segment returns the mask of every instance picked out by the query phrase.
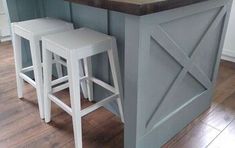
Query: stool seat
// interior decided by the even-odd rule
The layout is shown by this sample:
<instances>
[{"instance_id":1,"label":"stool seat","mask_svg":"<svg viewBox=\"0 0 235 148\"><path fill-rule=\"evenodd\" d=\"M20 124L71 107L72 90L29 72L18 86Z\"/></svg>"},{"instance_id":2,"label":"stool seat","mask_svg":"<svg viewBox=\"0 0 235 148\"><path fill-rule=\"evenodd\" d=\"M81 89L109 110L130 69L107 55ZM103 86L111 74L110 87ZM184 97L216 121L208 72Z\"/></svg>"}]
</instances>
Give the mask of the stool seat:
<instances>
[{"instance_id":1,"label":"stool seat","mask_svg":"<svg viewBox=\"0 0 235 148\"><path fill-rule=\"evenodd\" d=\"M79 59L79 58L82 59L105 51L111 48L112 41L113 37L107 35L87 28L81 28L75 30L63 32L45 36L44 35L42 39L44 42L45 46L47 46L55 54L60 56L66 58L69 56L69 52L73 52L73 56L74 56Z\"/></svg>"},{"instance_id":2,"label":"stool seat","mask_svg":"<svg viewBox=\"0 0 235 148\"><path fill-rule=\"evenodd\" d=\"M80 50L88 46L95 45L103 42L108 41L112 38L111 37L105 34L86 28L80 28L80 29L63 32L50 35L44 36L44 40L49 42L52 43L53 43L62 48L65 50Z\"/></svg>"},{"instance_id":3,"label":"stool seat","mask_svg":"<svg viewBox=\"0 0 235 148\"><path fill-rule=\"evenodd\" d=\"M48 18L40 18L26 21L18 22L14 23L14 28L16 32L22 30L23 30L28 33L32 35L33 36L41 36L46 35L52 33L57 33L62 30L69 30L66 28L73 28L73 26L72 24L58 19L50 18L46 17Z\"/></svg>"}]
</instances>

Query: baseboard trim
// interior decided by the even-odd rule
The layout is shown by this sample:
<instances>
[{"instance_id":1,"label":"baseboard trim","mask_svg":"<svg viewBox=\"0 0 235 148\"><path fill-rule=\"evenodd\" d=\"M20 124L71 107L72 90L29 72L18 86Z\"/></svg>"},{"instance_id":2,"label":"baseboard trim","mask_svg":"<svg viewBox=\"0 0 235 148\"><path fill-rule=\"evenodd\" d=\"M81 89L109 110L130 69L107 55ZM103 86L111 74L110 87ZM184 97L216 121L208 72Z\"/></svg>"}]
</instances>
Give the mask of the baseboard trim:
<instances>
[{"instance_id":1,"label":"baseboard trim","mask_svg":"<svg viewBox=\"0 0 235 148\"><path fill-rule=\"evenodd\" d=\"M235 63L235 50L224 49L222 53L221 59L224 60L228 61L233 62Z\"/></svg>"},{"instance_id":2,"label":"baseboard trim","mask_svg":"<svg viewBox=\"0 0 235 148\"><path fill-rule=\"evenodd\" d=\"M0 39L0 43L1 42L11 41L11 37L9 36L5 37L4 37Z\"/></svg>"}]
</instances>

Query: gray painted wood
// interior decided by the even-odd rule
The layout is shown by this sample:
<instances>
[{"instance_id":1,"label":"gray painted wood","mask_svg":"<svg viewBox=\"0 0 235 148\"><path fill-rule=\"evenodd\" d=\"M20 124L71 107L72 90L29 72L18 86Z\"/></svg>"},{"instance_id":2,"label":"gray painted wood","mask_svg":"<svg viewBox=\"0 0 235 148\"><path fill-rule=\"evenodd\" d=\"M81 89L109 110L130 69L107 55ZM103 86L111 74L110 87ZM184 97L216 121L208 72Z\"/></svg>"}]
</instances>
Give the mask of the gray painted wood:
<instances>
[{"instance_id":1,"label":"gray painted wood","mask_svg":"<svg viewBox=\"0 0 235 148\"><path fill-rule=\"evenodd\" d=\"M61 19L68 21L71 21L70 7L70 3L68 2L63 1L65 0L42 0L43 8L42 6L43 10L44 16L49 17L51 17Z\"/></svg>"},{"instance_id":2,"label":"gray painted wood","mask_svg":"<svg viewBox=\"0 0 235 148\"><path fill-rule=\"evenodd\" d=\"M139 53L141 48L139 47L140 35L140 22L139 17L135 16L127 16L125 22L125 74L124 89L125 87L124 96L124 110L125 124L124 133L125 137L124 142L124 147L127 148L133 148L137 147L137 121L138 99L137 101L138 95L138 83L139 57Z\"/></svg>"},{"instance_id":3,"label":"gray painted wood","mask_svg":"<svg viewBox=\"0 0 235 148\"><path fill-rule=\"evenodd\" d=\"M125 127L125 148L145 148L147 144L149 148L154 148L159 147L177 133L186 125L202 112L210 106L213 88L216 79L221 52L223 45L225 32L230 11L231 0L213 0L184 7L161 12L143 16L139 16L129 15L117 12L66 2L62 0L7 0L11 22L25 20L40 17L54 17L73 22L76 27L88 27L115 36L117 39L121 71L124 87L124 112L126 120ZM94 75L104 81L112 83L107 57L104 53L92 59ZM30 64L30 55L27 42L23 40L24 44L24 61L25 65ZM99 87L95 87L95 96L97 101L109 94ZM116 105L107 106L112 111L116 111Z\"/></svg>"},{"instance_id":4,"label":"gray painted wood","mask_svg":"<svg viewBox=\"0 0 235 148\"><path fill-rule=\"evenodd\" d=\"M139 17L129 15L126 19L125 60L125 115L129 117L126 118L125 133L125 147L132 148L145 148L143 147L154 148L159 147L172 137L197 116L204 111L210 106L211 99L216 76L223 43L225 31L227 26L227 18L230 12L231 0L224 1L214 0L177 9Z\"/></svg>"}]
</instances>

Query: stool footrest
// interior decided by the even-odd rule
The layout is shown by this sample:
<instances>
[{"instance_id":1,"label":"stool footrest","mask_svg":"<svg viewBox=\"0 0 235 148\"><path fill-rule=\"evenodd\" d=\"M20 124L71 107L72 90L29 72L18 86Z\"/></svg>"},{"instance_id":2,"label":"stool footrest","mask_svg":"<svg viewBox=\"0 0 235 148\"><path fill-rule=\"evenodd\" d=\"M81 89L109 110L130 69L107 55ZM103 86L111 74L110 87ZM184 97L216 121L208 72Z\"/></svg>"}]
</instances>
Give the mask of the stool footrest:
<instances>
[{"instance_id":1,"label":"stool footrest","mask_svg":"<svg viewBox=\"0 0 235 148\"><path fill-rule=\"evenodd\" d=\"M53 88L52 87L52 92L55 93L65 89L69 87L69 82L67 82L65 81L68 81L68 76L63 76L65 77L62 77L53 81L52 81L51 85L54 86L64 82L65 82L67 83L65 83L60 85ZM80 81L83 81L89 79L85 76L81 78Z\"/></svg>"},{"instance_id":2,"label":"stool footrest","mask_svg":"<svg viewBox=\"0 0 235 148\"><path fill-rule=\"evenodd\" d=\"M59 84L63 82L68 81L68 76L63 76L65 77L62 77L52 81L51 84L53 86Z\"/></svg>"},{"instance_id":3,"label":"stool footrest","mask_svg":"<svg viewBox=\"0 0 235 148\"><path fill-rule=\"evenodd\" d=\"M115 100L119 97L119 94L116 94L112 95L104 99L103 100L96 103L82 110L81 111L81 117L82 117L96 110L101 107L102 107L107 104ZM71 107L70 107L64 103L58 98L51 94L48 94L48 98L60 107L70 115L72 116L72 111Z\"/></svg>"},{"instance_id":4,"label":"stool footrest","mask_svg":"<svg viewBox=\"0 0 235 148\"><path fill-rule=\"evenodd\" d=\"M72 110L69 106L64 103L58 98L51 94L48 94L48 98L50 98L50 100L51 100L55 103L65 111L72 116Z\"/></svg>"},{"instance_id":5,"label":"stool footrest","mask_svg":"<svg viewBox=\"0 0 235 148\"><path fill-rule=\"evenodd\" d=\"M24 68L20 71L23 73L30 72L28 71L33 71L33 66L29 66L29 67Z\"/></svg>"},{"instance_id":6,"label":"stool footrest","mask_svg":"<svg viewBox=\"0 0 235 148\"><path fill-rule=\"evenodd\" d=\"M51 84L53 86L64 82L68 81L68 75L65 76L52 81ZM87 79L89 78L86 76L82 77L81 76L80 81L88 80Z\"/></svg>"},{"instance_id":7,"label":"stool footrest","mask_svg":"<svg viewBox=\"0 0 235 148\"><path fill-rule=\"evenodd\" d=\"M21 72L24 73L31 71L33 71L33 66L27 66L29 67L22 68ZM58 63L64 66L67 66L66 62L65 62L61 60L53 60L53 63L52 64ZM43 63L42 64L43 66Z\"/></svg>"},{"instance_id":8,"label":"stool footrest","mask_svg":"<svg viewBox=\"0 0 235 148\"><path fill-rule=\"evenodd\" d=\"M69 88L69 82L62 84L56 87L52 88L52 92L54 93L58 92L67 88Z\"/></svg>"},{"instance_id":9,"label":"stool footrest","mask_svg":"<svg viewBox=\"0 0 235 148\"><path fill-rule=\"evenodd\" d=\"M104 88L114 93L116 93L116 91L114 87L96 78L92 77L91 76L90 80Z\"/></svg>"},{"instance_id":10,"label":"stool footrest","mask_svg":"<svg viewBox=\"0 0 235 148\"><path fill-rule=\"evenodd\" d=\"M30 77L23 73L19 73L19 76L23 79L34 87L36 88L36 84L35 81L30 78Z\"/></svg>"},{"instance_id":11,"label":"stool footrest","mask_svg":"<svg viewBox=\"0 0 235 148\"><path fill-rule=\"evenodd\" d=\"M82 78L81 76L80 81L89 80L95 83L108 90L112 92L112 93L116 93L116 91L114 87L98 79L93 77L89 78L86 76L83 77ZM63 76L65 77L62 77L53 81L52 81L51 85L53 86L64 82L68 81L68 76ZM57 92L69 87L68 83L64 83L66 84L61 84L61 85L54 88L53 89L53 93Z\"/></svg>"},{"instance_id":12,"label":"stool footrest","mask_svg":"<svg viewBox=\"0 0 235 148\"><path fill-rule=\"evenodd\" d=\"M115 94L113 95L108 97L104 99L103 100L96 103L86 108L81 111L81 115L82 117L92 112L105 105L115 100L119 97L119 94Z\"/></svg>"}]
</instances>

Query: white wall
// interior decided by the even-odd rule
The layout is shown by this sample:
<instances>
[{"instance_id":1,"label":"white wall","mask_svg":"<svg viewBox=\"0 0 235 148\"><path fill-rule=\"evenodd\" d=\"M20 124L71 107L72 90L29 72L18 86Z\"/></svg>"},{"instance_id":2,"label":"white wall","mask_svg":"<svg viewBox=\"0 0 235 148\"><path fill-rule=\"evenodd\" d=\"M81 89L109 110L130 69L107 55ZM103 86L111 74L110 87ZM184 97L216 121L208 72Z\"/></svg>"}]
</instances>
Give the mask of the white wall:
<instances>
[{"instance_id":1,"label":"white wall","mask_svg":"<svg viewBox=\"0 0 235 148\"><path fill-rule=\"evenodd\" d=\"M223 59L235 62L235 1L233 1L233 4L230 17L227 33L226 35L224 47L222 59Z\"/></svg>"},{"instance_id":2,"label":"white wall","mask_svg":"<svg viewBox=\"0 0 235 148\"><path fill-rule=\"evenodd\" d=\"M7 40L9 39L10 31L8 18L3 5L3 1L1 0L0 1L0 41L3 40L1 41Z\"/></svg>"}]
</instances>

